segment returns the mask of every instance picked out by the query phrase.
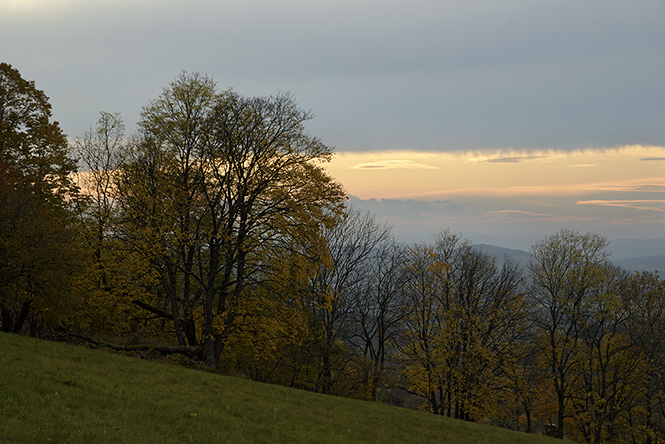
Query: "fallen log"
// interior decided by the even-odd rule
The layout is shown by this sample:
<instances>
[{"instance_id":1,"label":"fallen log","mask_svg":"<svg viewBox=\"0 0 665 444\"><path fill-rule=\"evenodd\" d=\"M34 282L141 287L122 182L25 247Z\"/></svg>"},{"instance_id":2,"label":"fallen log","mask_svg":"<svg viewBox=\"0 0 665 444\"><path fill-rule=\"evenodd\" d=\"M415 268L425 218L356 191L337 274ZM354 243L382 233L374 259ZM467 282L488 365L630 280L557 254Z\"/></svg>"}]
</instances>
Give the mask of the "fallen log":
<instances>
[{"instance_id":1,"label":"fallen log","mask_svg":"<svg viewBox=\"0 0 665 444\"><path fill-rule=\"evenodd\" d=\"M91 344L97 348L107 348L118 351L136 351L157 352L163 354L181 354L200 361L203 355L203 349L199 346L194 346L182 345L172 346L156 344L141 344L125 345L115 344L104 341L69 331L65 326L60 325L59 328L63 335L75 338Z\"/></svg>"}]
</instances>

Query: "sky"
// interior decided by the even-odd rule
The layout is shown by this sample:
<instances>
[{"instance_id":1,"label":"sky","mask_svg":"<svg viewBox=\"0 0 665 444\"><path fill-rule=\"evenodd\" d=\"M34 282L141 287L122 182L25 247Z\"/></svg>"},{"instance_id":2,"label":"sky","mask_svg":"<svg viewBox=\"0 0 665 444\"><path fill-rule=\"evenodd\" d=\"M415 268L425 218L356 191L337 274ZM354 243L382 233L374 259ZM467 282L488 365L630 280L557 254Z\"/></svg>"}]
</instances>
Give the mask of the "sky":
<instances>
[{"instance_id":1,"label":"sky","mask_svg":"<svg viewBox=\"0 0 665 444\"><path fill-rule=\"evenodd\" d=\"M611 238L652 238L665 236L665 3L661 0L587 0L583 2L568 0L447 0L0 0L0 56L50 97L55 118L70 137L81 135L96 121L99 111L120 112L131 133L143 107L183 70L213 76L220 89L232 88L241 95L254 96L290 91L300 106L316 115L307 125L309 132L335 148L337 154L328 170L345 186L355 204L373 211L403 238L423 240L446 227L475 241L523 247L533 240L565 228L599 232Z\"/></svg>"},{"instance_id":2,"label":"sky","mask_svg":"<svg viewBox=\"0 0 665 444\"><path fill-rule=\"evenodd\" d=\"M484 243L526 250L536 241L566 228L586 232L597 232L611 239L635 238L640 239L659 238L665 236L665 148L635 145L603 150L512 151L476 152L465 151L449 152L348 152L338 154L328 167L334 176L345 176L344 183L354 196L351 201L354 205L372 212L393 228L395 235L406 241L431 242L443 228L461 234L475 243Z\"/></svg>"}]
</instances>

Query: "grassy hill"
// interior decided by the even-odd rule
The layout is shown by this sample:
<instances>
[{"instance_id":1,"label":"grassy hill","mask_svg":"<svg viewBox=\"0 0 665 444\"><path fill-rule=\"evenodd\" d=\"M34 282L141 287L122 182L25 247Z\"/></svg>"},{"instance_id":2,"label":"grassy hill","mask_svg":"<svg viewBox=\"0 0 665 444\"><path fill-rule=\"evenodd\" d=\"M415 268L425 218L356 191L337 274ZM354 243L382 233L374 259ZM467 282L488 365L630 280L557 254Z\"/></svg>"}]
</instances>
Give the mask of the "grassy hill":
<instances>
[{"instance_id":1,"label":"grassy hill","mask_svg":"<svg viewBox=\"0 0 665 444\"><path fill-rule=\"evenodd\" d=\"M0 333L0 443L160 443L443 443L466 444L497 443L532 444L562 442L540 436L522 434L492 427L452 420L424 413L380 404L333 397L249 381L191 369L121 356L103 351Z\"/></svg>"}]
</instances>

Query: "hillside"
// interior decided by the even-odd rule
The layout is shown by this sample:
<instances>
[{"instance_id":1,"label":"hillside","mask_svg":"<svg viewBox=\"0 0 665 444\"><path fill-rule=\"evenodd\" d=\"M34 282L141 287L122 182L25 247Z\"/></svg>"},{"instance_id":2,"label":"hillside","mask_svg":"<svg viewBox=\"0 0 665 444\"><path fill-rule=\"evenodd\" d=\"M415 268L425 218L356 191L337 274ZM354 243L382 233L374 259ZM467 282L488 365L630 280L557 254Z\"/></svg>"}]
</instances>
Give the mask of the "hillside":
<instances>
[{"instance_id":1,"label":"hillside","mask_svg":"<svg viewBox=\"0 0 665 444\"><path fill-rule=\"evenodd\" d=\"M65 344L0 333L0 428L0 443L181 443L443 443L466 444L499 443L531 444L560 442L543 436L522 434L498 428L448 419L424 413L380 404L327 396L243 380L176 366L142 360Z\"/></svg>"}]
</instances>

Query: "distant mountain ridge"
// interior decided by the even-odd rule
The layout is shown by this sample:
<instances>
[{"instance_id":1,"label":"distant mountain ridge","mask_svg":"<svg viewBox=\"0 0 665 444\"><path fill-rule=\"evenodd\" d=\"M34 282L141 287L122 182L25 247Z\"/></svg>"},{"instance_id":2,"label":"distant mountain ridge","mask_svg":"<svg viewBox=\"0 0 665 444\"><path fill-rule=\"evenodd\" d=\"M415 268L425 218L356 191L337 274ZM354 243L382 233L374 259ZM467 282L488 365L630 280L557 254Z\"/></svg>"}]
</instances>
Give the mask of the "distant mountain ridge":
<instances>
[{"instance_id":1,"label":"distant mountain ridge","mask_svg":"<svg viewBox=\"0 0 665 444\"><path fill-rule=\"evenodd\" d=\"M654 239L616 239L611 241L607 249L611 254L611 259L615 261L627 259L631 259L655 256L665 256L665 237L661 237Z\"/></svg>"},{"instance_id":2,"label":"distant mountain ridge","mask_svg":"<svg viewBox=\"0 0 665 444\"><path fill-rule=\"evenodd\" d=\"M648 256L644 257L615 260L612 262L630 271L646 271L653 272L658 271L662 273L665 278L665 255L659 255L655 256Z\"/></svg>"},{"instance_id":3,"label":"distant mountain ridge","mask_svg":"<svg viewBox=\"0 0 665 444\"><path fill-rule=\"evenodd\" d=\"M522 268L526 268L532 256L531 254L523 250L500 247L487 244L477 244L472 246L475 250L480 251L493 257L496 259L497 266L501 267L506 259L510 260L517 264Z\"/></svg>"},{"instance_id":4,"label":"distant mountain ridge","mask_svg":"<svg viewBox=\"0 0 665 444\"><path fill-rule=\"evenodd\" d=\"M659 271L665 273L665 237L654 239L619 239L611 241L607 250L610 254L610 259L613 263L630 271L648 271L652 272ZM497 260L497 265L501 266L504 260L508 259L513 261L522 267L526 267L531 258L531 254L526 251L495 246L487 244L477 244L472 247L492 256Z\"/></svg>"}]
</instances>

